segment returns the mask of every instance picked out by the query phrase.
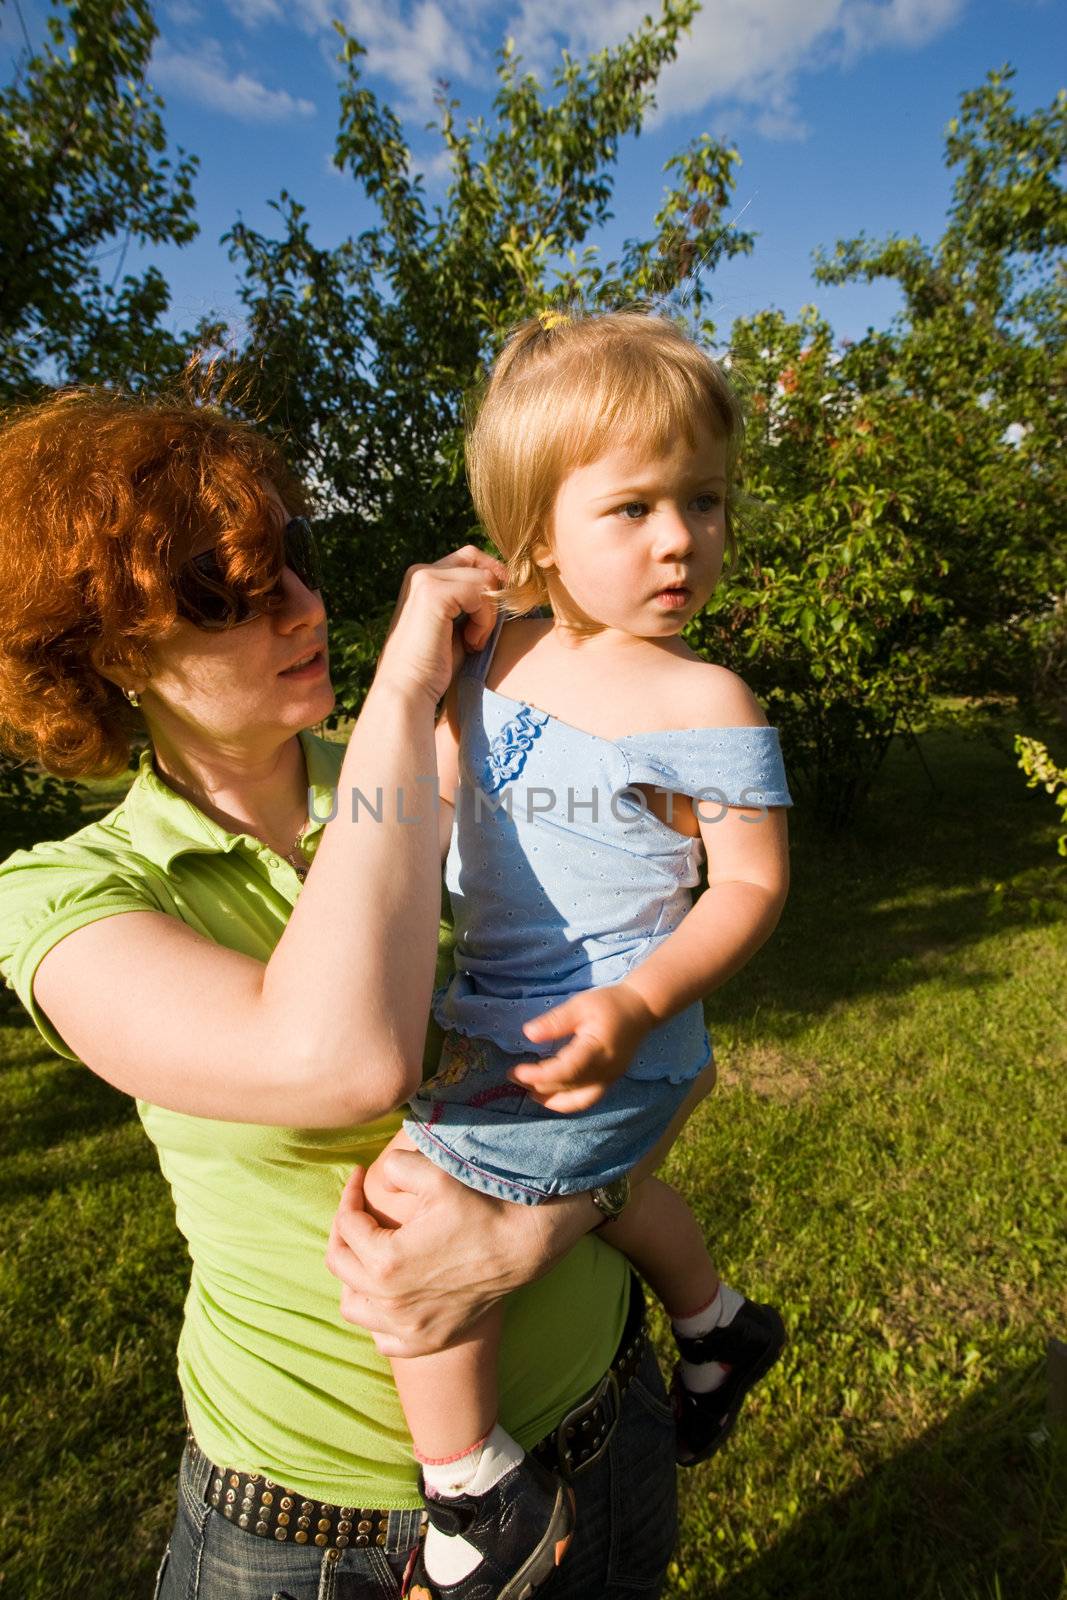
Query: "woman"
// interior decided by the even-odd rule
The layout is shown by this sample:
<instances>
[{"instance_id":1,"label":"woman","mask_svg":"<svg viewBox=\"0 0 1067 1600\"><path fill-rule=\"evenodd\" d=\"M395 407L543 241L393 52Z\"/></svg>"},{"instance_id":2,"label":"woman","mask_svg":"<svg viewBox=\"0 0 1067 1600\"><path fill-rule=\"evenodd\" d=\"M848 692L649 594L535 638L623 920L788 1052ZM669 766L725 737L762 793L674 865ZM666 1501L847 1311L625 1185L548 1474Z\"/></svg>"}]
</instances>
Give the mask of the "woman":
<instances>
[{"instance_id":1,"label":"woman","mask_svg":"<svg viewBox=\"0 0 1067 1600\"><path fill-rule=\"evenodd\" d=\"M408 574L376 677L345 751L309 733L333 708L316 552L299 488L269 441L212 409L74 392L18 415L0 432L0 718L8 747L64 777L122 771L139 721L149 739L127 799L71 838L15 853L0 869L0 967L52 1047L133 1096L171 1187L194 1265L178 1356L189 1429L174 1529L156 1590L166 1600L395 1596L421 1520L410 1449L385 1359L455 1339L516 1282L534 1247L547 1275L511 1298L501 1375L502 1415L511 1432L574 1477L579 1531L552 1588L557 1599L658 1593L674 1536L673 1428L621 1256L588 1236L603 1216L587 1196L522 1211L458 1186L415 1157L396 1156L392 1179L411 1194L411 1220L387 1232L360 1208L359 1175L349 1184L329 1249L330 1267L344 1281L344 1323L323 1254L345 1178L379 1154L401 1121L394 1109L418 1085L437 946L440 882L433 715L460 657L489 638L500 565L472 546Z\"/></svg>"}]
</instances>

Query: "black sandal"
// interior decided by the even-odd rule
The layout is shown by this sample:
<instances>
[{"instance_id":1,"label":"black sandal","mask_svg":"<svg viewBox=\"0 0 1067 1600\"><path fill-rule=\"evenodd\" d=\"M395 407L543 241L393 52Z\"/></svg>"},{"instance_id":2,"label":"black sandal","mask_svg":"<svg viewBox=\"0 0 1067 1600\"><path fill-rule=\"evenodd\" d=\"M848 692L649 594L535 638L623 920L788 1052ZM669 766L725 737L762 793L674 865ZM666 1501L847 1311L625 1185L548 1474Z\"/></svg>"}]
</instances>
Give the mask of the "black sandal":
<instances>
[{"instance_id":1,"label":"black sandal","mask_svg":"<svg viewBox=\"0 0 1067 1600\"><path fill-rule=\"evenodd\" d=\"M420 1486L429 1520L442 1534L459 1535L482 1554L483 1559L467 1577L452 1584L437 1584L426 1571L422 1543L413 1551L401 1593L410 1600L528 1600L545 1583L563 1559L573 1534L575 1507L573 1492L559 1477L528 1455L484 1495L435 1496L426 1493L420 1473Z\"/></svg>"},{"instance_id":2,"label":"black sandal","mask_svg":"<svg viewBox=\"0 0 1067 1600\"><path fill-rule=\"evenodd\" d=\"M682 1359L695 1364L715 1361L729 1369L721 1385L708 1392L696 1393L685 1387L680 1362L675 1368L670 1387L676 1425L676 1462L683 1466L693 1466L711 1457L726 1443L736 1423L746 1394L770 1369L779 1358L787 1338L781 1316L774 1307L745 1301L729 1324L696 1337L674 1336Z\"/></svg>"}]
</instances>

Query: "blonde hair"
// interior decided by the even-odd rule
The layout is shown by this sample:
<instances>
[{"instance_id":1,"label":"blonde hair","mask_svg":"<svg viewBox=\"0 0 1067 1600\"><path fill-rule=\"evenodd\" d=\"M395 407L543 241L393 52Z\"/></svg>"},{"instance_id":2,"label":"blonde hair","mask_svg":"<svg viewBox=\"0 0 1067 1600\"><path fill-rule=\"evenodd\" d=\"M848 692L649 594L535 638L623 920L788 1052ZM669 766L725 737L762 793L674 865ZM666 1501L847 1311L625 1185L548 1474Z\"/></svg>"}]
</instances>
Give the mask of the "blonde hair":
<instances>
[{"instance_id":1,"label":"blonde hair","mask_svg":"<svg viewBox=\"0 0 1067 1600\"><path fill-rule=\"evenodd\" d=\"M548 547L553 508L560 485L570 470L589 464L618 445L638 442L653 455L664 453L682 432L693 447L698 425L705 424L726 443L729 490L743 431L741 407L720 367L687 335L665 318L637 311L575 316L552 311L516 327L495 363L475 419L468 429L466 452L468 479L479 520L507 562L507 582L497 598L503 610L517 616L549 600L548 583L534 556ZM733 558L735 547L730 491L726 501L727 553Z\"/></svg>"}]
</instances>

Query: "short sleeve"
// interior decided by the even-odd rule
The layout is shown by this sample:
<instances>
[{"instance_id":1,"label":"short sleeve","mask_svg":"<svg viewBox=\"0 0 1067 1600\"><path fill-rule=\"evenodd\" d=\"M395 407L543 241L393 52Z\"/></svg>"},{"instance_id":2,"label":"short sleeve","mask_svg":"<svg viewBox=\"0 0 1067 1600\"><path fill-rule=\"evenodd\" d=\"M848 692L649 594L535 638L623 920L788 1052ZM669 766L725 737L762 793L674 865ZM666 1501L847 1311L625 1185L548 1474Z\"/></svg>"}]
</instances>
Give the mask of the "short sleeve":
<instances>
[{"instance_id":1,"label":"short sleeve","mask_svg":"<svg viewBox=\"0 0 1067 1600\"><path fill-rule=\"evenodd\" d=\"M650 784L668 792L719 799L732 806L792 806L777 729L769 726L733 727L666 731L629 737L618 742L627 760L630 784Z\"/></svg>"},{"instance_id":2,"label":"short sleeve","mask_svg":"<svg viewBox=\"0 0 1067 1600\"><path fill-rule=\"evenodd\" d=\"M0 864L0 972L8 988L13 989L51 1049L71 1060L78 1060L34 1001L33 981L40 962L64 937L82 927L106 917L132 911L159 911L148 891L104 853L61 840L16 853Z\"/></svg>"}]
</instances>

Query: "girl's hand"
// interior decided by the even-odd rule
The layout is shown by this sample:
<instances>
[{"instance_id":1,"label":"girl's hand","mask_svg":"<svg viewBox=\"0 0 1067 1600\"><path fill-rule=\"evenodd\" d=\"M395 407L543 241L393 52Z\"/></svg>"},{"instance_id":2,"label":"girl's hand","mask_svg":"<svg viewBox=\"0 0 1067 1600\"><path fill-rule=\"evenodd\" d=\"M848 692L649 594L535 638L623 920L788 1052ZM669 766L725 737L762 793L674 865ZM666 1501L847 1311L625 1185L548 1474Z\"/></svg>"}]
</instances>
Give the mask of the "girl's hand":
<instances>
[{"instance_id":1,"label":"girl's hand","mask_svg":"<svg viewBox=\"0 0 1067 1600\"><path fill-rule=\"evenodd\" d=\"M524 1033L535 1043L573 1035L569 1042L550 1058L518 1065L508 1076L528 1089L534 1099L553 1111L573 1112L587 1109L603 1096L607 1088L625 1072L637 1047L657 1022L645 1001L624 983L585 991L524 1025Z\"/></svg>"},{"instance_id":2,"label":"girl's hand","mask_svg":"<svg viewBox=\"0 0 1067 1600\"><path fill-rule=\"evenodd\" d=\"M423 693L436 705L446 691L466 645L472 652L483 647L492 633L498 611L489 596L503 584L506 570L502 563L470 544L430 565L416 565L407 570L376 672L375 683ZM461 630L454 625L465 617Z\"/></svg>"},{"instance_id":3,"label":"girl's hand","mask_svg":"<svg viewBox=\"0 0 1067 1600\"><path fill-rule=\"evenodd\" d=\"M602 1217L587 1195L581 1194L530 1207L499 1200L460 1184L418 1153L392 1150L383 1157L391 1184L413 1197L415 1208L411 1218L395 1229L382 1226L364 1209L362 1168L355 1169L346 1187L332 1227L325 1265L342 1282L341 1313L346 1320L369 1329L382 1355L406 1357L429 1353L455 1343L503 1296L549 1271Z\"/></svg>"}]
</instances>

